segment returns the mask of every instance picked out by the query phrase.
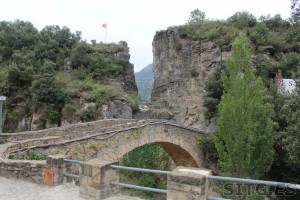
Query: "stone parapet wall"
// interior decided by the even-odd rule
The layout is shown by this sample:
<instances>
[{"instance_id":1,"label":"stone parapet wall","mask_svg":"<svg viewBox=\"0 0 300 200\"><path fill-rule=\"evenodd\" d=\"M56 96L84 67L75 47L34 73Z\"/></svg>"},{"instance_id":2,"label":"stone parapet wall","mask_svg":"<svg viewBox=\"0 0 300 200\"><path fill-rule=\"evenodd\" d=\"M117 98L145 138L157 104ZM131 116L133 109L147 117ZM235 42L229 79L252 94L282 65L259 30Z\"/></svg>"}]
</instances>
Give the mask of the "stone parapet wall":
<instances>
[{"instance_id":1,"label":"stone parapet wall","mask_svg":"<svg viewBox=\"0 0 300 200\"><path fill-rule=\"evenodd\" d=\"M8 158L10 153L17 151L21 150L20 149L24 150L25 149L29 149L33 147L57 142L62 139L59 137L48 137L46 138L45 138L25 140L21 142L13 142L4 144L0 146L0 156L2 159L6 159Z\"/></svg>"},{"instance_id":2,"label":"stone parapet wall","mask_svg":"<svg viewBox=\"0 0 300 200\"><path fill-rule=\"evenodd\" d=\"M47 157L47 160L40 161L32 160L18 160L0 159L0 176L8 178L12 178L19 179L36 183L40 184L53 185L58 185L63 183L67 179L63 174L67 172L68 164L63 160L70 157L63 155L51 155Z\"/></svg>"},{"instance_id":3,"label":"stone parapet wall","mask_svg":"<svg viewBox=\"0 0 300 200\"><path fill-rule=\"evenodd\" d=\"M82 133L99 129L127 123L134 122L138 120L130 119L109 119L107 120L102 120L91 122L60 127L52 128L44 130L36 131L30 131L17 133L5 134L1 134L0 137L0 144L2 144L13 141L28 140L26 139L39 138L53 136L73 135L75 134Z\"/></svg>"},{"instance_id":4,"label":"stone parapet wall","mask_svg":"<svg viewBox=\"0 0 300 200\"><path fill-rule=\"evenodd\" d=\"M8 178L14 178L32 182L39 183L43 183L43 170L46 166L46 161L32 161L18 160L14 160L0 159L0 176L2 176Z\"/></svg>"}]
</instances>

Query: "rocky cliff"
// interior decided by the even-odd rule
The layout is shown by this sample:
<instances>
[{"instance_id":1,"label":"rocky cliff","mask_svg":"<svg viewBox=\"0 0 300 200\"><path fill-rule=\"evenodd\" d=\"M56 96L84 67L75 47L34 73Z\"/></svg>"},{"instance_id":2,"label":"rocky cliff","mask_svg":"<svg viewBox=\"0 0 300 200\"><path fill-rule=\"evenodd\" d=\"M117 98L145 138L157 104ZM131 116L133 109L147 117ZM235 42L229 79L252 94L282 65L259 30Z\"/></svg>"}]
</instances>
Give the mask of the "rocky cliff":
<instances>
[{"instance_id":1,"label":"rocky cliff","mask_svg":"<svg viewBox=\"0 0 300 200\"><path fill-rule=\"evenodd\" d=\"M108 118L132 118L133 108L137 100L137 89L133 67L129 61L130 57L128 44L124 41L107 44L93 40L91 44L81 40L81 32L72 33L68 27L47 26L39 32L31 23L17 20L13 22L0 21L0 31L5 30L0 38L1 47L0 52L0 94L8 97L4 104L4 121L3 132L13 132L43 129L53 127Z\"/></svg>"},{"instance_id":2,"label":"rocky cliff","mask_svg":"<svg viewBox=\"0 0 300 200\"><path fill-rule=\"evenodd\" d=\"M208 40L196 41L180 37L179 28L177 27L158 32L155 34L153 42L153 63L154 81L151 99L154 115L159 118L169 119L192 126L200 128L207 128L211 129L210 124L205 120L204 115L205 109L203 106L203 99L205 92L205 81L210 77L214 70L215 65L220 61L228 59L231 53L225 51L221 52L220 48L213 42Z\"/></svg>"},{"instance_id":3,"label":"rocky cliff","mask_svg":"<svg viewBox=\"0 0 300 200\"><path fill-rule=\"evenodd\" d=\"M51 122L49 110L49 105L45 104L36 104L31 98L24 101L22 96L19 102L11 103L11 102L16 100L16 96L10 96L5 108L8 109L5 117L4 128L5 132L15 132L33 130L37 130L61 126L102 119L109 119L116 118L131 119L133 114L132 107L133 102L131 98L137 94L137 86L135 81L134 68L133 64L129 63L130 54L127 49L125 50L113 53L107 53L105 57L115 59L122 59L125 61L122 65L124 70L122 76L112 79L100 81L105 87L105 91L101 91L107 95L111 96L100 105L96 102L100 99L98 98L89 97L89 95L93 95L97 89L89 91L89 88L86 88L86 91L82 91L71 97L70 103L66 104L61 110L59 114L59 118L56 122ZM70 79L70 75L73 70L71 66L67 66L68 69L61 72L66 80ZM70 90L70 85L66 84L64 90L66 91ZM82 82L78 81L78 85L82 84ZM18 98L23 95L21 93Z\"/></svg>"}]
</instances>

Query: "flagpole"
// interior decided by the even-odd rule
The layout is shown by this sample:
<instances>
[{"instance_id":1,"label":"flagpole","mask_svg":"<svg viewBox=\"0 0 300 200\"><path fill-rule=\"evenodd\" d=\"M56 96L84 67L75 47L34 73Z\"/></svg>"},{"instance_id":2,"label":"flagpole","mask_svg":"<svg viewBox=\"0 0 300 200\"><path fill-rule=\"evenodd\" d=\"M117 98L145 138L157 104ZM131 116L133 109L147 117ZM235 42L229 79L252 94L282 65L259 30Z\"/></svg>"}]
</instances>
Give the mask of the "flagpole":
<instances>
[{"instance_id":1,"label":"flagpole","mask_svg":"<svg viewBox=\"0 0 300 200\"><path fill-rule=\"evenodd\" d=\"M105 45L107 41L107 22L106 24L102 24L101 28L102 27L106 29L105 40Z\"/></svg>"},{"instance_id":2,"label":"flagpole","mask_svg":"<svg viewBox=\"0 0 300 200\"><path fill-rule=\"evenodd\" d=\"M107 28L106 26L106 32L105 39L105 43L106 45L107 33Z\"/></svg>"}]
</instances>

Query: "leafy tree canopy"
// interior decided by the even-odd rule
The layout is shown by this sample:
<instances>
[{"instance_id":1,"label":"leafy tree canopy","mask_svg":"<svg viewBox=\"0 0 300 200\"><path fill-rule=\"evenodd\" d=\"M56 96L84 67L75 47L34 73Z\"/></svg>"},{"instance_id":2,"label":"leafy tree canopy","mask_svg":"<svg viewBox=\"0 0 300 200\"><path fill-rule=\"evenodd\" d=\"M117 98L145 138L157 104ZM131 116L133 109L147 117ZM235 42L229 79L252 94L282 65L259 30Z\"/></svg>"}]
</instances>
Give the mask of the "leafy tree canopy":
<instances>
[{"instance_id":1,"label":"leafy tree canopy","mask_svg":"<svg viewBox=\"0 0 300 200\"><path fill-rule=\"evenodd\" d=\"M241 34L235 41L233 45L232 54L226 65L228 74L223 73L222 76L224 91L219 108L219 118L217 124L218 128L218 132L215 138L215 144L218 152L219 160L219 165L224 175L243 177L260 178L269 170L273 160L274 151L273 150L273 141L271 133L272 129L271 112L272 106L266 102L266 95L262 80L256 77L253 70L251 62L251 52L245 34Z\"/></svg>"}]
</instances>

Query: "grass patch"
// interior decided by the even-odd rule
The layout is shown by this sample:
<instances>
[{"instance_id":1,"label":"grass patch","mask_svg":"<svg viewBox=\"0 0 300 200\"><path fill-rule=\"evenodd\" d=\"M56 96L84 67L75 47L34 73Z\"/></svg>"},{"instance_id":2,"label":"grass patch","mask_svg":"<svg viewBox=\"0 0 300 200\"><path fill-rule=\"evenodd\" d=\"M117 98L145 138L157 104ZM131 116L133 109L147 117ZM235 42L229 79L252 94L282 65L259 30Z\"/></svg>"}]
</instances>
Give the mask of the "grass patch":
<instances>
[{"instance_id":1,"label":"grass patch","mask_svg":"<svg viewBox=\"0 0 300 200\"><path fill-rule=\"evenodd\" d=\"M48 155L42 154L37 154L33 151L30 151L25 154L23 155L9 155L9 159L16 160L46 160L47 156Z\"/></svg>"}]
</instances>

